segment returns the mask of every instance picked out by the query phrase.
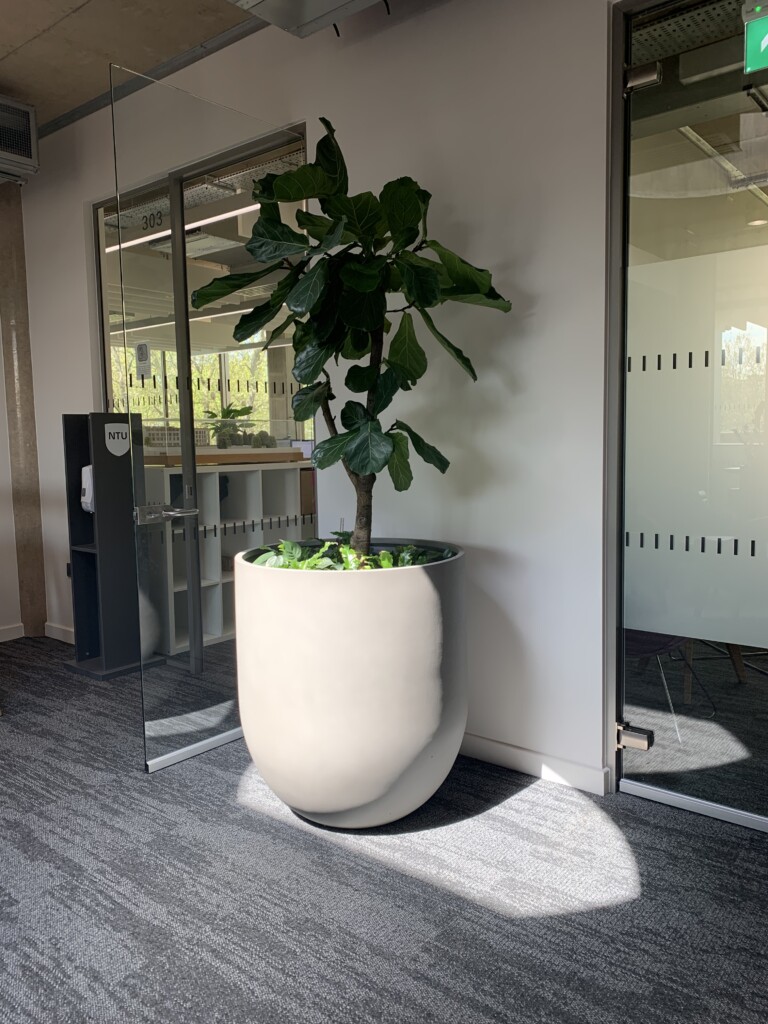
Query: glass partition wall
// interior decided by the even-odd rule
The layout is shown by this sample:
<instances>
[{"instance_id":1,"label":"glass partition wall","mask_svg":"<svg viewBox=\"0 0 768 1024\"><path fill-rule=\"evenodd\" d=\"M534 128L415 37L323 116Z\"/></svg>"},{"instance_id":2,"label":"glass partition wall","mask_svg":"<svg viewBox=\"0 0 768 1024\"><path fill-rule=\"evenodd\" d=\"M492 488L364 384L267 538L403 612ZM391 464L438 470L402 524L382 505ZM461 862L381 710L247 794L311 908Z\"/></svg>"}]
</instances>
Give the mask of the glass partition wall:
<instances>
[{"instance_id":1,"label":"glass partition wall","mask_svg":"<svg viewBox=\"0 0 768 1024\"><path fill-rule=\"evenodd\" d=\"M743 73L744 30L740 3L680 4L633 20L630 62L637 66L659 61L659 81L631 93L625 390L624 653L625 719L655 732L655 745L647 752L624 750L621 789L768 829L768 414L768 71Z\"/></svg>"},{"instance_id":2,"label":"glass partition wall","mask_svg":"<svg viewBox=\"0 0 768 1024\"><path fill-rule=\"evenodd\" d=\"M244 293L227 296L197 311L190 304L191 292L216 276L259 270L245 247L259 208L252 196L253 179L300 165L305 160L303 135L113 67L113 115L117 199L96 210L102 302L106 409L118 416L133 413L132 447L146 762L150 772L240 736L236 691L233 559L237 552L283 538L314 537L313 473L308 459L313 441L312 424L294 424L289 406L293 392L291 335L288 330L264 351L264 330L237 344L232 333L240 317L270 295L276 280L265 276ZM291 223L296 207L280 207L284 222Z\"/></svg>"}]
</instances>

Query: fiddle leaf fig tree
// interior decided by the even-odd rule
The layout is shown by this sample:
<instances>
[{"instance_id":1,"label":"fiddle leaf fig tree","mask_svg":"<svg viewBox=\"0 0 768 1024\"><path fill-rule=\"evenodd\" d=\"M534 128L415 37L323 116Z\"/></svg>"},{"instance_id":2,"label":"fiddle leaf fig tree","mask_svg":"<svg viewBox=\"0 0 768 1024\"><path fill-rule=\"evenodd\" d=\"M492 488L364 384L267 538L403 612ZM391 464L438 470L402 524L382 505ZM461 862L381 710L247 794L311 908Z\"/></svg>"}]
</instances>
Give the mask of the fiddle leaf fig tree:
<instances>
[{"instance_id":1,"label":"fiddle leaf fig tree","mask_svg":"<svg viewBox=\"0 0 768 1024\"><path fill-rule=\"evenodd\" d=\"M509 312L511 304L494 289L490 272L471 265L430 236L428 229L430 194L409 176L386 183L378 195L368 191L350 195L346 165L331 122L321 117L325 133L318 144L314 162L278 175L268 174L255 183L253 198L260 203L260 214L246 248L262 269L217 278L192 294L192 305L197 309L236 292L277 271L284 273L268 299L240 318L233 337L244 342L288 310L288 314L268 336L265 348L293 324L294 376L300 387L291 400L295 420L304 421L321 412L330 437L316 445L311 459L319 470L341 462L356 492L356 517L350 545L361 557L369 555L372 517L372 494L377 475L387 470L397 491L408 490L412 481L410 445L420 458L444 473L450 464L443 454L400 418L384 425L381 418L398 392L411 390L425 375L429 360L416 332L419 323L474 381L477 377L469 357L436 326L430 310L452 301ZM348 361L344 386L356 396L337 409L327 364ZM318 200L323 215L299 210L295 218L301 232L282 222L279 203Z\"/></svg>"}]
</instances>

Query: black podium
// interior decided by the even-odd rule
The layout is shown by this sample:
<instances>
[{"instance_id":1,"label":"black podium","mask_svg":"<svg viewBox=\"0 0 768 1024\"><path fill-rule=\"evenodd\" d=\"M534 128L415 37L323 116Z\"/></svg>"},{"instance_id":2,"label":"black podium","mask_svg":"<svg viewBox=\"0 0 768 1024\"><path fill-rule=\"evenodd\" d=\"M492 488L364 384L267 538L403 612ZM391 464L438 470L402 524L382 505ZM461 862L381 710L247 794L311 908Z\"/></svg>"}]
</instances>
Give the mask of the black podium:
<instances>
[{"instance_id":1,"label":"black podium","mask_svg":"<svg viewBox=\"0 0 768 1024\"><path fill-rule=\"evenodd\" d=\"M136 414L91 413L63 415L67 507L75 639L75 660L68 663L68 668L103 680L140 669L140 636L137 571L133 514L134 492L129 432L133 434L134 457L143 464L141 417ZM88 465L92 466L94 512L85 511L81 503L82 469Z\"/></svg>"}]
</instances>

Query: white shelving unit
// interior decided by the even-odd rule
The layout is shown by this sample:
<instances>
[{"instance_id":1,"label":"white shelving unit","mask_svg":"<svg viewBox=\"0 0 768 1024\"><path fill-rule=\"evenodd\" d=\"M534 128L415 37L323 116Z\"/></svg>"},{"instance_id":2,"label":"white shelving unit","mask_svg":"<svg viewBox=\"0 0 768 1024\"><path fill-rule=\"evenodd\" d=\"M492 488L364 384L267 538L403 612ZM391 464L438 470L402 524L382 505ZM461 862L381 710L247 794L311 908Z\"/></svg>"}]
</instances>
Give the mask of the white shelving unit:
<instances>
[{"instance_id":1,"label":"white shelving unit","mask_svg":"<svg viewBox=\"0 0 768 1024\"><path fill-rule=\"evenodd\" d=\"M204 644L212 644L234 638L234 577L232 562L237 552L274 543L282 539L303 540L315 537L315 517L301 512L301 471L312 466L309 461L197 467L198 513L197 522L169 521L163 526L162 555L151 562L150 598L161 617L162 626L159 653L174 655L188 650L187 595L185 546L189 530L196 531L200 551L202 612ZM181 505L182 477L180 468L146 466L145 471L146 499L148 504Z\"/></svg>"}]
</instances>

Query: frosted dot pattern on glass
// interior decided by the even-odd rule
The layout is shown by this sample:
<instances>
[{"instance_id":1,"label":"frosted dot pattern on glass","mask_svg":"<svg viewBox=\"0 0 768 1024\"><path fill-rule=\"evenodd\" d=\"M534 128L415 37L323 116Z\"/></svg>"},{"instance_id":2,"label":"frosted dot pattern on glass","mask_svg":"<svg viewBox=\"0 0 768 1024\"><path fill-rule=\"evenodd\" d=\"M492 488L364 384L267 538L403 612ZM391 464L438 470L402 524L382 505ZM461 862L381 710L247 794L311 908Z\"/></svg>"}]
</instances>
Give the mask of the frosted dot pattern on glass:
<instances>
[{"instance_id":1,"label":"frosted dot pattern on glass","mask_svg":"<svg viewBox=\"0 0 768 1024\"><path fill-rule=\"evenodd\" d=\"M626 627L760 647L765 642L768 619L768 586L765 573L768 550L768 465L766 461L766 341L768 337L768 250L761 247L637 265L630 269L627 361L625 521Z\"/></svg>"}]
</instances>

